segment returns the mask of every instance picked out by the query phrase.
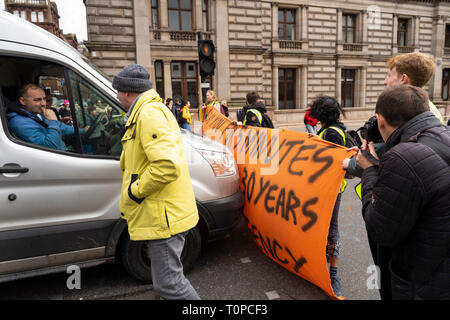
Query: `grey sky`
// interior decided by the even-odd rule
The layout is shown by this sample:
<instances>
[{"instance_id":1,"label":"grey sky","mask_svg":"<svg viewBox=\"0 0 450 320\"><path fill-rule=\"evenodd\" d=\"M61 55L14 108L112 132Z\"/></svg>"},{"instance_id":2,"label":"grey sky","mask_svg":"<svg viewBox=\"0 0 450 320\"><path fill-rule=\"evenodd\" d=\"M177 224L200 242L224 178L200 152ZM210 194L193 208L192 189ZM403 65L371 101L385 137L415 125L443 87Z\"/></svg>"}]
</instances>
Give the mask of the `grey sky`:
<instances>
[{"instance_id":1,"label":"grey sky","mask_svg":"<svg viewBox=\"0 0 450 320\"><path fill-rule=\"evenodd\" d=\"M60 27L64 33L75 33L77 37L78 41L82 41L87 40L86 12L83 0L51 0L56 3L58 8L58 12L60 16L60 21L59 19Z\"/></svg>"},{"instance_id":2,"label":"grey sky","mask_svg":"<svg viewBox=\"0 0 450 320\"><path fill-rule=\"evenodd\" d=\"M58 8L58 12L60 16L60 27L64 33L75 33L78 41L82 41L87 40L86 10L84 5L83 0L51 0L56 3ZM0 0L0 10L4 10L4 0Z\"/></svg>"}]
</instances>

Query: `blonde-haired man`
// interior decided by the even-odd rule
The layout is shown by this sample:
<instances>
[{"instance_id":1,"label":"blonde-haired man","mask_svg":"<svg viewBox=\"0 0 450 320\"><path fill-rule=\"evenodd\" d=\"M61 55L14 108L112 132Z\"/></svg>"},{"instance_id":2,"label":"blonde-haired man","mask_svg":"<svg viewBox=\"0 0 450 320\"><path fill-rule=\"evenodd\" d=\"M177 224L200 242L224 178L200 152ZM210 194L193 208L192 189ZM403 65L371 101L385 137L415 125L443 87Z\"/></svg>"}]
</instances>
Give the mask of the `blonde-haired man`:
<instances>
[{"instance_id":1,"label":"blonde-haired man","mask_svg":"<svg viewBox=\"0 0 450 320\"><path fill-rule=\"evenodd\" d=\"M431 55L418 52L409 53L393 56L386 62L389 69L383 84L387 87L394 85L408 84L417 87L421 88L426 85L433 75L436 67L435 59ZM444 124L443 118L436 106L429 100L430 111Z\"/></svg>"},{"instance_id":2,"label":"blonde-haired man","mask_svg":"<svg viewBox=\"0 0 450 320\"><path fill-rule=\"evenodd\" d=\"M387 65L389 69L385 78L384 83L386 87L409 84L421 88L426 85L434 73L436 66L434 57L428 54L417 52L413 52L411 53L402 54L391 57L387 62ZM348 171L354 176L360 177L363 171L356 165L356 158L347 158L343 160L343 169ZM442 115L433 103L429 99L429 109L439 120L443 124L445 124Z\"/></svg>"}]
</instances>

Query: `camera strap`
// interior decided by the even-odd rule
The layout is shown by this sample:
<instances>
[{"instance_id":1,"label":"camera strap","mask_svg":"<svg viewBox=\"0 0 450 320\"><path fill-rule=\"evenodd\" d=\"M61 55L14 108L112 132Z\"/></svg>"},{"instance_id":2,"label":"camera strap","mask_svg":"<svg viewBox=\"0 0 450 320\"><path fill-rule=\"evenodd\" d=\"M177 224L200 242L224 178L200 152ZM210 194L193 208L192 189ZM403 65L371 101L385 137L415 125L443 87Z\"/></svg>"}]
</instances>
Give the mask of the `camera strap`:
<instances>
[{"instance_id":1,"label":"camera strap","mask_svg":"<svg viewBox=\"0 0 450 320\"><path fill-rule=\"evenodd\" d=\"M368 159L371 163L377 166L379 166L379 159L376 159L370 152L365 150L361 150L362 155Z\"/></svg>"}]
</instances>

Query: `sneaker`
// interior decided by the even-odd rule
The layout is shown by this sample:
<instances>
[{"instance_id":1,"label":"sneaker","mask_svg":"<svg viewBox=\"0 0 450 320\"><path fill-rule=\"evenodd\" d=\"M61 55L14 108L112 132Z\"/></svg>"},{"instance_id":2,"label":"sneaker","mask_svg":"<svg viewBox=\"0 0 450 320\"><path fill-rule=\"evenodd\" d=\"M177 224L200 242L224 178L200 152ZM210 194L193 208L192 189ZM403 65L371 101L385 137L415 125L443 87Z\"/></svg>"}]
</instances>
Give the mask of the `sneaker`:
<instances>
[{"instance_id":1,"label":"sneaker","mask_svg":"<svg viewBox=\"0 0 450 320\"><path fill-rule=\"evenodd\" d=\"M342 296L342 292L341 288L340 281L339 277L336 275L330 275L331 285L334 293L336 297L338 297Z\"/></svg>"}]
</instances>

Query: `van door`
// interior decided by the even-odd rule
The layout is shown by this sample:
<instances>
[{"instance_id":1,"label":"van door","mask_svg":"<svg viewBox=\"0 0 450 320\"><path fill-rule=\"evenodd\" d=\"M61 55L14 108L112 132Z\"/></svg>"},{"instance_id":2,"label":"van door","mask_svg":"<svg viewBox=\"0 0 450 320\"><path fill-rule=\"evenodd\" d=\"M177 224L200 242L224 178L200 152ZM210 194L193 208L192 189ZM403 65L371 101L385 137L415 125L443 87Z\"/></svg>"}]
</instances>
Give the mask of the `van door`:
<instances>
[{"instance_id":1,"label":"van door","mask_svg":"<svg viewBox=\"0 0 450 320\"><path fill-rule=\"evenodd\" d=\"M118 203L120 195L121 179L118 157L121 148L114 142L120 132L120 117L123 112L114 101L74 72L52 62L36 59L28 59L16 57L0 56L0 87L1 91L0 110L1 121L0 132L0 275L14 272L95 259L104 256L107 243L112 229L119 217ZM52 94L52 101L56 110L61 109L60 103L69 99L71 120L67 125L79 128L73 135L63 138L68 150L57 150L18 139L8 126L14 114L8 107L18 103L17 89L25 82L37 84ZM88 118L88 109L98 101L102 101L103 108L99 117Z\"/></svg>"}]
</instances>

